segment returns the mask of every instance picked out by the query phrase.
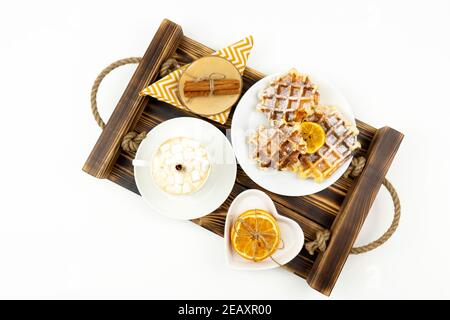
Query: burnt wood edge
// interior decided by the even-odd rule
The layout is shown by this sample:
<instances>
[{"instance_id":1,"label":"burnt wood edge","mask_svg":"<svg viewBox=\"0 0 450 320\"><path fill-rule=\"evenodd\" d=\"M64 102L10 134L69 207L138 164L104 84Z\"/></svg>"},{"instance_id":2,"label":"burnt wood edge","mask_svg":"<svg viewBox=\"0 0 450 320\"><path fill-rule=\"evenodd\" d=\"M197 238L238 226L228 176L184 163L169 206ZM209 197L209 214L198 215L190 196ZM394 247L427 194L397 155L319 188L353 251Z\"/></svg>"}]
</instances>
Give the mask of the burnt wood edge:
<instances>
[{"instance_id":1,"label":"burnt wood edge","mask_svg":"<svg viewBox=\"0 0 450 320\"><path fill-rule=\"evenodd\" d=\"M119 154L119 147L122 138L138 120L146 104L146 98L139 97L138 93L144 87L156 79L160 65L178 49L183 52L187 48L196 51L192 58L196 58L211 53L211 49L192 39L183 36L181 27L168 20L164 20L153 39L122 97L115 109L104 131L97 142L83 169L88 173L99 178L107 178ZM325 254L320 254L307 279L309 286L325 294L329 295L340 272L369 209L367 207L367 212L359 217L363 219L354 231L354 237L343 259L339 259L339 254L328 257L328 252L335 252L328 249ZM333 239L333 234L339 230L338 225L346 226L345 221L355 214L354 204L355 200L348 200L353 191L359 189L355 186L349 192L338 216L346 216L336 220L332 227L332 238L328 247L337 245ZM249 86L265 75L253 69L247 68L245 72L244 78L249 78ZM331 269L332 279L326 279L320 271L326 272L333 261L333 257L343 261L334 262L336 266L335 273ZM400 136L397 149L403 135L390 128L384 128L377 131L377 136L381 136L383 130L391 130ZM382 177L378 185L373 191L373 198L368 202L370 207L381 185ZM396 149L391 151L391 155L386 171L395 154ZM366 125L370 132L372 127L362 122L357 126ZM378 139L373 139L371 149L375 149L374 145ZM385 172L379 175L384 178ZM338 231L343 234L348 231ZM366 194L364 198L370 198ZM373 153L370 149L369 154ZM127 119L123 119L126 115Z\"/></svg>"},{"instance_id":2,"label":"burnt wood edge","mask_svg":"<svg viewBox=\"0 0 450 320\"><path fill-rule=\"evenodd\" d=\"M138 120L146 104L147 97L139 96L139 92L147 85L155 80L159 72L161 64L174 53L183 36L182 27L166 19L161 24L132 77L129 83L89 156L82 170L98 178L106 178L109 174L113 165L118 157L120 145L123 137Z\"/></svg>"},{"instance_id":3,"label":"burnt wood edge","mask_svg":"<svg viewBox=\"0 0 450 320\"><path fill-rule=\"evenodd\" d=\"M391 164L403 138L403 134L389 127L384 127L377 130L366 157L366 164L362 173L355 181L351 189L349 190L338 214L330 229L331 237L325 252L319 254L306 280L309 285L314 289L328 296L330 295L333 288L345 263L376 196L384 178Z\"/></svg>"}]
</instances>

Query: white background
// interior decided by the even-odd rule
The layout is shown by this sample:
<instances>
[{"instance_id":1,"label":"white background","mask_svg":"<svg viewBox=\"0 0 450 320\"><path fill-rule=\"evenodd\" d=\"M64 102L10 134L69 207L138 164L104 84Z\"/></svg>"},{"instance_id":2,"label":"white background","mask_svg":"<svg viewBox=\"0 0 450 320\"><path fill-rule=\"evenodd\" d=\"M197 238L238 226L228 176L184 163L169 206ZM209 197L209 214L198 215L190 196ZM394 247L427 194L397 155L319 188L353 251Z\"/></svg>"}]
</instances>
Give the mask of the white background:
<instances>
[{"instance_id":1,"label":"white background","mask_svg":"<svg viewBox=\"0 0 450 320\"><path fill-rule=\"evenodd\" d=\"M185 34L218 49L251 34L256 41L248 64L265 73L280 72L293 66L320 71L339 87L350 102L357 117L377 127L387 125L405 133L405 139L388 174L401 196L403 213L399 230L386 245L370 253L349 257L331 298L450 298L450 246L449 130L450 18L450 1L227 1L172 1L165 2L11 1L2 4L0 12L0 129L1 133L0 182L0 298L248 298L325 299L322 295L309 288L305 281L284 270L253 272L231 271L224 264L223 239L189 222L173 221L153 213L138 196L106 180L98 180L80 171L100 132L90 113L89 96L92 82L103 67L120 58L142 55L164 17L182 25ZM356 244L363 244L382 234L392 219L393 208L387 192L382 189ZM130 65L112 73L101 86L98 99L101 114L108 118L136 67Z\"/></svg>"}]
</instances>

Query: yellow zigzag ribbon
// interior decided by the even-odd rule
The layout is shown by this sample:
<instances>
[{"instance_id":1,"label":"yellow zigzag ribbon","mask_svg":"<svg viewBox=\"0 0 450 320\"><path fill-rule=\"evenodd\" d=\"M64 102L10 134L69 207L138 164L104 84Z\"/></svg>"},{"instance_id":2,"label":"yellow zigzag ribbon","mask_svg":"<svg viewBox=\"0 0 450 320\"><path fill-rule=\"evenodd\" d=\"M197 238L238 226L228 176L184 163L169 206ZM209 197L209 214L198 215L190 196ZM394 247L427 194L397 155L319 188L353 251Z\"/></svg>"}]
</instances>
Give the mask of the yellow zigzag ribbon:
<instances>
[{"instance_id":1,"label":"yellow zigzag ribbon","mask_svg":"<svg viewBox=\"0 0 450 320\"><path fill-rule=\"evenodd\" d=\"M144 89L140 93L140 95L148 95L154 97L159 100L170 104L181 109L187 109L181 102L178 97L178 84L182 73L189 65L186 65L175 71ZM253 46L253 37L249 36L223 49L213 53L212 55L222 57L233 63L242 75L244 72L250 52ZM227 121L230 111L230 109L219 114L205 117L220 123L223 124Z\"/></svg>"}]
</instances>

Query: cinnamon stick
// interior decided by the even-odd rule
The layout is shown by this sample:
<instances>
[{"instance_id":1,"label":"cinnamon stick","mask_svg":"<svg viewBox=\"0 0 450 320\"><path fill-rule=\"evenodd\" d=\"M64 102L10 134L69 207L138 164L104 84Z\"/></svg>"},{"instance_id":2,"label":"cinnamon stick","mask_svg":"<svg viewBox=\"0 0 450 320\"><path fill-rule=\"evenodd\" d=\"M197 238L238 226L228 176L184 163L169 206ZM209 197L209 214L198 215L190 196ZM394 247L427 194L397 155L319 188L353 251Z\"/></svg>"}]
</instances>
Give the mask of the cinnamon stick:
<instances>
[{"instance_id":1,"label":"cinnamon stick","mask_svg":"<svg viewBox=\"0 0 450 320\"><path fill-rule=\"evenodd\" d=\"M213 80L214 82L211 87L210 80L194 81L186 81L184 85L184 95L187 97L196 97L214 95L229 95L236 94L240 93L240 81L235 79L222 79L220 80ZM213 89L213 92L210 90Z\"/></svg>"},{"instance_id":2,"label":"cinnamon stick","mask_svg":"<svg viewBox=\"0 0 450 320\"><path fill-rule=\"evenodd\" d=\"M210 91L189 91L184 93L185 97L191 98L196 97L206 97L210 95ZM237 94L241 91L234 89L230 89L232 90L214 90L214 91L213 95L217 96L224 95L230 95Z\"/></svg>"}]
</instances>

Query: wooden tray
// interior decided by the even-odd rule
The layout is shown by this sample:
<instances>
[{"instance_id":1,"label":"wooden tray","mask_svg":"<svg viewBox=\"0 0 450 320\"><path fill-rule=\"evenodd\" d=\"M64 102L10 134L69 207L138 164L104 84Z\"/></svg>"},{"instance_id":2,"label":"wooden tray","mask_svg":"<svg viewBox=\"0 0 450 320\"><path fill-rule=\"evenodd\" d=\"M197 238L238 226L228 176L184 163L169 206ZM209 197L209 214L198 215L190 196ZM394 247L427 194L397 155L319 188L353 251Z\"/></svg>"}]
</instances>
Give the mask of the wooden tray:
<instances>
[{"instance_id":1,"label":"wooden tray","mask_svg":"<svg viewBox=\"0 0 450 320\"><path fill-rule=\"evenodd\" d=\"M343 177L327 189L312 195L301 197L292 197L280 196L266 191L273 199L279 212L298 222L305 232L305 242L314 240L316 231L326 229L330 229L331 237L325 251L311 256L303 249L300 254L284 267L307 281L311 287L326 295L330 295L347 258L403 137L401 133L388 127L377 129L357 119L357 125L360 131L359 140L363 146L359 152L367 158L365 167L361 175L355 180ZM155 35L84 166L82 170L98 178L106 178L138 194L133 175L132 159L134 155L124 151L119 147L123 138L130 130L147 132L160 123L171 118L183 116L198 117L152 98L139 96L139 91L157 79L161 64L175 53L189 61L211 54L213 50L183 35L182 27L168 20L164 20ZM261 189L238 167L237 180L229 198L214 212L193 222L223 237L225 216L231 201L241 192L250 188ZM244 91L265 75L247 67L244 76ZM224 132L230 127L232 114L225 125L211 122Z\"/></svg>"}]
</instances>

